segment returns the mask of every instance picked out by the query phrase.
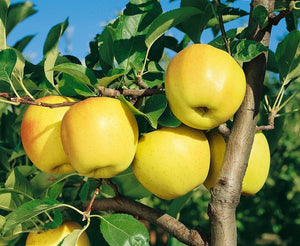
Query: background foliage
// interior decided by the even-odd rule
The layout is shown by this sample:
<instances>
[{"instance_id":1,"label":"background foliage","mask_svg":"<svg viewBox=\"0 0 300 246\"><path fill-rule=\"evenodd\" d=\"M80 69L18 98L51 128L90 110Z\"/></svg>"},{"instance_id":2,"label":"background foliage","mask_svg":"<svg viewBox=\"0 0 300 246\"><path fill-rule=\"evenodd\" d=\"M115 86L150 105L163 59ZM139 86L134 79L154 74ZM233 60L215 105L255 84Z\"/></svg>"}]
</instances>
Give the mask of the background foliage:
<instances>
[{"instance_id":1,"label":"background foliage","mask_svg":"<svg viewBox=\"0 0 300 246\"><path fill-rule=\"evenodd\" d=\"M24 59L22 52L33 36L26 36L11 47L0 51L0 92L8 93L17 97L27 96L37 98L52 94L60 94L81 99L102 94L100 88L105 87L119 90L149 88L162 90L164 73L169 60L166 50L178 52L192 42L198 43L204 29L211 29L215 37L210 44L222 49L226 48L220 32L220 27L216 12L221 11L225 23L249 14L246 11L230 7L229 3L234 1L224 1L219 10L213 2L206 0L182 0L180 8L163 13L158 0L130 0L123 12L118 18L107 25L90 43L90 53L86 56L84 65L77 57L61 54L57 51L57 45L69 23L68 19L53 26L45 40L42 60L36 64ZM263 189L253 197L242 197L237 213L239 245L296 245L300 224L300 165L300 132L299 93L299 66L299 51L299 35L298 26L299 10L294 10L285 17L286 27L289 32L275 51L269 50L268 73L265 83L265 91L270 103L276 101L279 89L284 88L283 101L293 96L292 100L279 112L283 115L275 120L275 130L266 133L272 150L272 163L269 177ZM8 104L7 100L1 98L0 110L0 236L9 245L23 245L28 231L44 228L55 228L66 218L74 219L81 223L82 214L74 209L89 201L97 185L97 180L83 178L74 173L63 175L49 175L41 172L31 164L24 152L19 135L22 116L27 106L23 104L18 105ZM209 234L209 220L206 212L210 194L203 186L180 198L170 201L161 200L153 196L140 185L130 169L112 179L122 195L142 202L152 207L162 210L179 219L190 228L199 228ZM93 245L114 245L115 238L120 245L129 238L132 244L147 245L149 241L157 245L182 245L176 239L172 238L155 226L144 221L140 222L130 215L99 212L87 229ZM140 132L144 133L162 126L177 126L181 123L171 114L164 95L156 95L136 100L132 97L119 96L134 112L138 121ZM254 11L252 20L247 28L237 27L226 31L231 53L240 62L247 62L268 48L246 39L259 24L262 28L268 24L266 9L261 6ZM18 23L36 12L33 6L27 2L8 6L1 0L1 19L5 19L7 7L7 16L5 34L8 35ZM109 185L103 183L98 197L111 197L115 194ZM184 36L179 40L165 32L174 27L183 32ZM281 11L289 6L290 1L276 1L276 12ZM267 115L262 104L260 124L267 124ZM149 237L146 227L151 232Z\"/></svg>"}]
</instances>

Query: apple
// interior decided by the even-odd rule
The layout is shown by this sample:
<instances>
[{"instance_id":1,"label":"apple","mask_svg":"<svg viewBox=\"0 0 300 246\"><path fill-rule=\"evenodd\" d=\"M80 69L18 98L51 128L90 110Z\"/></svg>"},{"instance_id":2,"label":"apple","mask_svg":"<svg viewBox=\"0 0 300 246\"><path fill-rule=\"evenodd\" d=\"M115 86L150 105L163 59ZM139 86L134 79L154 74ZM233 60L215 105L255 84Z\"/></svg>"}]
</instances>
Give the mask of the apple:
<instances>
[{"instance_id":1,"label":"apple","mask_svg":"<svg viewBox=\"0 0 300 246\"><path fill-rule=\"evenodd\" d=\"M266 181L269 172L270 164L270 151L268 143L266 138L262 132L257 132L254 137L254 141L252 147L245 175L243 180L242 187L242 195L247 196L256 194L262 188ZM211 161L209 173L203 185L208 189L214 186L222 165L225 151L226 145L225 141L223 137L216 129L206 134L209 142L211 155Z\"/></svg>"},{"instance_id":2,"label":"apple","mask_svg":"<svg viewBox=\"0 0 300 246\"><path fill-rule=\"evenodd\" d=\"M21 139L25 152L34 165L44 172L51 174L66 173L74 171L73 167L70 165L63 148L60 136L60 127L63 116L69 110L70 106L51 108L33 105L30 105L27 109L22 119L21 128ZM56 96L48 96L37 99L36 102L54 103L73 102L75 101L70 98L54 95Z\"/></svg>"},{"instance_id":3,"label":"apple","mask_svg":"<svg viewBox=\"0 0 300 246\"><path fill-rule=\"evenodd\" d=\"M77 229L82 229L81 225L74 221L69 220L64 222L57 228L55 229L50 229L46 231L40 232L30 232L27 237L25 246L55 246L59 245L60 242L74 230ZM79 238L76 245L79 246L90 246L89 239L86 232L84 231Z\"/></svg>"},{"instance_id":4,"label":"apple","mask_svg":"<svg viewBox=\"0 0 300 246\"><path fill-rule=\"evenodd\" d=\"M105 97L92 97L79 102L72 106L63 118L61 126L61 136L64 149L71 164L78 173L84 176L95 178L108 178L112 177L128 168L134 157L138 141L138 126L135 118L132 112L124 103L117 99Z\"/></svg>"},{"instance_id":5,"label":"apple","mask_svg":"<svg viewBox=\"0 0 300 246\"><path fill-rule=\"evenodd\" d=\"M165 127L145 134L140 138L134 160L132 164L132 170L137 179L145 188L158 197L165 199L173 199L181 196L187 193L204 182L208 174L210 158L210 153L208 141L204 133L199 130L182 125L176 128Z\"/></svg>"},{"instance_id":6,"label":"apple","mask_svg":"<svg viewBox=\"0 0 300 246\"><path fill-rule=\"evenodd\" d=\"M183 123L191 127L204 130L211 129L225 122L231 118L240 106L244 97L246 88L246 81L244 72L237 62L226 52L206 44L194 44L187 47L175 55L168 66L165 77L165 90L169 105L174 115Z\"/></svg>"}]
</instances>

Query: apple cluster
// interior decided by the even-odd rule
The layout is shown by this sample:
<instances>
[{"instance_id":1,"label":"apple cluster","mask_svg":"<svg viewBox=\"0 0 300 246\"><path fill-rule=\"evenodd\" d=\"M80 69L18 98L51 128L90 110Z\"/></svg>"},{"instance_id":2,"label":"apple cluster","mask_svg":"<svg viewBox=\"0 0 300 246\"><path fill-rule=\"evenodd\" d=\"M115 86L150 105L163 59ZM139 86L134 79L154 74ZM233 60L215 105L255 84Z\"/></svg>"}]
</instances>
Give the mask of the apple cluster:
<instances>
[{"instance_id":1,"label":"apple cluster","mask_svg":"<svg viewBox=\"0 0 300 246\"><path fill-rule=\"evenodd\" d=\"M184 49L173 58L168 67L165 78L165 90L169 105L173 113L183 124L177 128L164 127L145 134L139 138L139 131L137 122L133 113L124 103L117 99L105 97L93 97L75 103L69 107L48 108L30 105L24 115L21 127L21 138L26 153L34 165L46 173L64 173L76 171L81 175L94 178L110 178L124 171L131 165L133 172L140 183L153 194L163 199L172 199L182 196L203 183L209 189L213 187L221 167L226 146L224 139L214 128L231 119L240 106L245 94L246 82L243 70L229 54L210 45L194 44ZM262 133L256 133L255 138L243 184L242 193L246 195L254 194L259 191L265 182L269 171L270 159L269 147L266 139ZM67 101L74 102L71 98L59 96L47 96L37 100L38 102L59 103Z\"/></svg>"}]
</instances>

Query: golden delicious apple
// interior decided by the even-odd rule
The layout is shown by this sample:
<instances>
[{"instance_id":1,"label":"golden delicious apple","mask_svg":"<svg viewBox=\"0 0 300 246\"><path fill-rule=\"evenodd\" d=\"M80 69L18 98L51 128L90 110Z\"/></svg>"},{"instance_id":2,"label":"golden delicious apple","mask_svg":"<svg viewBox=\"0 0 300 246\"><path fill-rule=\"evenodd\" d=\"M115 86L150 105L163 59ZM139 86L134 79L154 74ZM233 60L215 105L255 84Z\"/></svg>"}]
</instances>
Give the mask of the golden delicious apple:
<instances>
[{"instance_id":1,"label":"golden delicious apple","mask_svg":"<svg viewBox=\"0 0 300 246\"><path fill-rule=\"evenodd\" d=\"M84 176L96 178L108 178L112 177L128 168L134 157L138 140L138 128L136 120L132 112L124 103L117 99L105 97L95 97L86 99L73 105L63 118L61 126L61 134L63 147L71 164L78 173Z\"/></svg>"},{"instance_id":2,"label":"golden delicious apple","mask_svg":"<svg viewBox=\"0 0 300 246\"><path fill-rule=\"evenodd\" d=\"M174 56L167 69L165 79L165 86L166 94L171 110L178 119L185 124L191 127L199 129L211 129L230 119L240 106L245 95L246 83L244 72L237 62L226 52L209 45L203 44L194 44L184 49Z\"/></svg>"},{"instance_id":3,"label":"golden delicious apple","mask_svg":"<svg viewBox=\"0 0 300 246\"><path fill-rule=\"evenodd\" d=\"M204 182L207 176L209 168L210 154L208 141L205 135L202 131L182 125L176 128L171 128L165 127L145 134L140 138L134 160L132 164L132 170L138 180L145 188L158 197L165 199L173 199L181 196L187 193Z\"/></svg>"},{"instance_id":4,"label":"golden delicious apple","mask_svg":"<svg viewBox=\"0 0 300 246\"><path fill-rule=\"evenodd\" d=\"M74 230L77 229L82 229L81 225L80 225L74 221L69 220L64 222L57 228L55 229L50 229L46 231L40 232L30 232L26 240L26 246L57 246L61 241L62 240ZM89 239L86 232L84 231L79 238L76 245L79 246L90 246Z\"/></svg>"},{"instance_id":5,"label":"golden delicious apple","mask_svg":"<svg viewBox=\"0 0 300 246\"><path fill-rule=\"evenodd\" d=\"M270 164L270 153L269 146L267 140L262 132L257 132L255 135L253 144L250 155L246 172L243 180L242 187L242 195L253 195L259 191L263 186L267 178L269 172ZM217 130L213 130L207 134L209 142L211 155L211 161L209 173L207 178L204 183L205 187L209 189L214 186L218 175L221 168L225 151L226 145L225 141L223 137Z\"/></svg>"},{"instance_id":6,"label":"golden delicious apple","mask_svg":"<svg viewBox=\"0 0 300 246\"><path fill-rule=\"evenodd\" d=\"M67 158L62 145L60 135L60 127L63 116L70 107L69 106L63 107L52 108L30 105L23 116L21 127L21 138L24 149L29 158L35 166L36 166L41 170L47 173L53 174L58 173L65 173L74 171ZM36 100L38 102L52 103L73 102L74 100L70 98L59 96L47 96Z\"/></svg>"}]
</instances>

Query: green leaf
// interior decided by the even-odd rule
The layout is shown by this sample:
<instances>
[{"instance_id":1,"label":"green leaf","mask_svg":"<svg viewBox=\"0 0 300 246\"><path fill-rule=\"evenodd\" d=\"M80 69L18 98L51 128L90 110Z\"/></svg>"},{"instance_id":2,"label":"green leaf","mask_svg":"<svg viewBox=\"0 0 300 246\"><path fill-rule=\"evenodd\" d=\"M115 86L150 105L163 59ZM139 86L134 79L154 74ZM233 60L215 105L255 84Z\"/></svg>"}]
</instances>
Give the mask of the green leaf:
<instances>
[{"instance_id":1,"label":"green leaf","mask_svg":"<svg viewBox=\"0 0 300 246\"><path fill-rule=\"evenodd\" d=\"M78 80L81 81L90 86L93 86L97 81L96 77L92 70L84 66L78 64L70 63L62 63L52 68L53 71L57 71L61 72L66 73L72 76Z\"/></svg>"},{"instance_id":2,"label":"green leaf","mask_svg":"<svg viewBox=\"0 0 300 246\"><path fill-rule=\"evenodd\" d=\"M168 104L165 110L161 116L158 120L158 122L161 126L172 127L177 127L181 125L181 121L176 118L172 112L169 106Z\"/></svg>"},{"instance_id":3,"label":"green leaf","mask_svg":"<svg viewBox=\"0 0 300 246\"><path fill-rule=\"evenodd\" d=\"M49 189L49 193L48 194L49 198L56 199L61 193L65 184L65 182L60 182L56 184Z\"/></svg>"},{"instance_id":4,"label":"green leaf","mask_svg":"<svg viewBox=\"0 0 300 246\"><path fill-rule=\"evenodd\" d=\"M261 54L261 53L269 50L268 48L260 43L255 42L257 41L251 40L243 40L239 42L236 48L236 52L234 56L235 59L241 62L247 62L251 60Z\"/></svg>"},{"instance_id":5,"label":"green leaf","mask_svg":"<svg viewBox=\"0 0 300 246\"><path fill-rule=\"evenodd\" d=\"M54 214L53 221L49 222L44 225L45 228L52 229L58 228L62 223L62 215L60 211L58 210L54 210Z\"/></svg>"},{"instance_id":6,"label":"green leaf","mask_svg":"<svg viewBox=\"0 0 300 246\"><path fill-rule=\"evenodd\" d=\"M275 53L273 51L269 50L268 53L267 68L267 70L275 73L279 73L279 70L275 55Z\"/></svg>"},{"instance_id":7,"label":"green leaf","mask_svg":"<svg viewBox=\"0 0 300 246\"><path fill-rule=\"evenodd\" d=\"M134 64L135 69L140 70L142 69L145 56L147 49L145 45L145 36L150 25L154 20L162 11L160 5L158 1L150 1L144 6L139 6L128 3L124 11L123 15L120 16L118 20L118 24L115 31L115 37L114 41L113 50L115 57L119 65L119 67L125 69L125 71L129 71L133 67L132 64Z\"/></svg>"},{"instance_id":8,"label":"green leaf","mask_svg":"<svg viewBox=\"0 0 300 246\"><path fill-rule=\"evenodd\" d=\"M33 192L32 187L28 180L19 172L18 168L15 168L10 174L7 179L5 183L5 187L7 188L11 188L17 191L19 191L26 194L30 196L33 196Z\"/></svg>"},{"instance_id":9,"label":"green leaf","mask_svg":"<svg viewBox=\"0 0 300 246\"><path fill-rule=\"evenodd\" d=\"M181 7L183 8L176 9L162 14L154 20L150 26L146 35L145 42L148 49L152 46L155 41L171 28L177 25L185 20L190 17L197 14L201 13L202 12L198 9L194 7Z\"/></svg>"},{"instance_id":10,"label":"green leaf","mask_svg":"<svg viewBox=\"0 0 300 246\"><path fill-rule=\"evenodd\" d=\"M0 208L1 210L12 211L18 208L22 203L22 201L20 197L17 193L8 192L6 193L2 193L2 189L0 189Z\"/></svg>"},{"instance_id":11,"label":"green leaf","mask_svg":"<svg viewBox=\"0 0 300 246\"><path fill-rule=\"evenodd\" d=\"M128 245L132 245L149 246L149 235L147 230L142 223L135 219L131 216L126 214L110 214L112 215L103 216L101 221L100 228L104 238L109 244L111 246Z\"/></svg>"},{"instance_id":12,"label":"green leaf","mask_svg":"<svg viewBox=\"0 0 300 246\"><path fill-rule=\"evenodd\" d=\"M6 28L7 14L8 9L10 1L11 0L0 0L0 50L1 50L6 48Z\"/></svg>"},{"instance_id":13,"label":"green leaf","mask_svg":"<svg viewBox=\"0 0 300 246\"><path fill-rule=\"evenodd\" d=\"M98 85L106 87L112 82L116 79L124 75L124 73L120 73L122 74L117 74L110 76L104 77L98 80Z\"/></svg>"},{"instance_id":14,"label":"green leaf","mask_svg":"<svg viewBox=\"0 0 300 246\"><path fill-rule=\"evenodd\" d=\"M30 2L28 1L24 1L26 2L22 2L10 5L8 9L7 17L6 30L7 36L11 31L17 24L21 22L28 17L36 13L37 12L34 8L33 10L34 5Z\"/></svg>"},{"instance_id":15,"label":"green leaf","mask_svg":"<svg viewBox=\"0 0 300 246\"><path fill-rule=\"evenodd\" d=\"M123 95L122 95L118 98L122 101L130 108L135 115L139 115L144 117L149 123L152 127L156 129L157 127L159 117L161 116L167 106L167 101L165 96L163 95L154 95L147 100L144 108L144 112L141 111L134 107L131 103L127 101Z\"/></svg>"},{"instance_id":16,"label":"green leaf","mask_svg":"<svg viewBox=\"0 0 300 246\"><path fill-rule=\"evenodd\" d=\"M45 58L44 67L44 71L47 79L51 84L55 89L56 87L54 83L53 73L54 73L52 69L59 54L58 50L57 52L57 47L59 40L66 29L68 25L68 18L63 22L58 24L53 27L52 27L47 36L43 49L43 54Z\"/></svg>"},{"instance_id":17,"label":"green leaf","mask_svg":"<svg viewBox=\"0 0 300 246\"><path fill-rule=\"evenodd\" d=\"M80 198L80 200L83 202L81 203L86 203L88 201L89 191L89 182L85 182L82 186L79 194Z\"/></svg>"},{"instance_id":18,"label":"green leaf","mask_svg":"<svg viewBox=\"0 0 300 246\"><path fill-rule=\"evenodd\" d=\"M16 52L12 49L7 49L0 51L0 81L2 81L9 82L11 77L12 72L15 66L17 61L17 57Z\"/></svg>"},{"instance_id":19,"label":"green leaf","mask_svg":"<svg viewBox=\"0 0 300 246\"><path fill-rule=\"evenodd\" d=\"M71 97L79 95L86 97L95 96L95 94L84 82L79 80L72 76L66 73L64 73L58 84L58 86L59 90L62 95Z\"/></svg>"},{"instance_id":20,"label":"green leaf","mask_svg":"<svg viewBox=\"0 0 300 246\"><path fill-rule=\"evenodd\" d=\"M23 38L15 43L13 47L14 48L21 52L23 52L23 51L25 48L29 43L35 36L36 35L30 35L23 37Z\"/></svg>"},{"instance_id":21,"label":"green leaf","mask_svg":"<svg viewBox=\"0 0 300 246\"><path fill-rule=\"evenodd\" d=\"M174 199L168 208L167 213L168 214L175 218L176 218L178 213L182 210L185 204L190 198L191 197L193 192L190 192L178 198Z\"/></svg>"},{"instance_id":22,"label":"green leaf","mask_svg":"<svg viewBox=\"0 0 300 246\"><path fill-rule=\"evenodd\" d=\"M63 206L63 204L51 204L43 203L43 201L35 199L22 205L12 212L6 216L6 222L3 228L3 234L4 234L9 231L14 229L16 226L29 220L43 213L53 209L58 208Z\"/></svg>"},{"instance_id":23,"label":"green leaf","mask_svg":"<svg viewBox=\"0 0 300 246\"><path fill-rule=\"evenodd\" d=\"M291 82L300 78L300 31L293 31L286 35L285 37L278 45L275 53L275 57L278 64L279 71L280 77L284 84L287 85Z\"/></svg>"},{"instance_id":24,"label":"green leaf","mask_svg":"<svg viewBox=\"0 0 300 246\"><path fill-rule=\"evenodd\" d=\"M122 195L127 197L131 199L140 199L151 195L151 193L147 190L139 183L134 175L132 170L130 166L128 169L112 178L113 183L115 183L118 187L118 189Z\"/></svg>"},{"instance_id":25,"label":"green leaf","mask_svg":"<svg viewBox=\"0 0 300 246\"><path fill-rule=\"evenodd\" d=\"M48 34L45 42L43 48L43 55L46 57L48 53L54 50L57 50L57 47L59 40L68 26L68 17L65 21L56 25L51 28Z\"/></svg>"}]
</instances>

